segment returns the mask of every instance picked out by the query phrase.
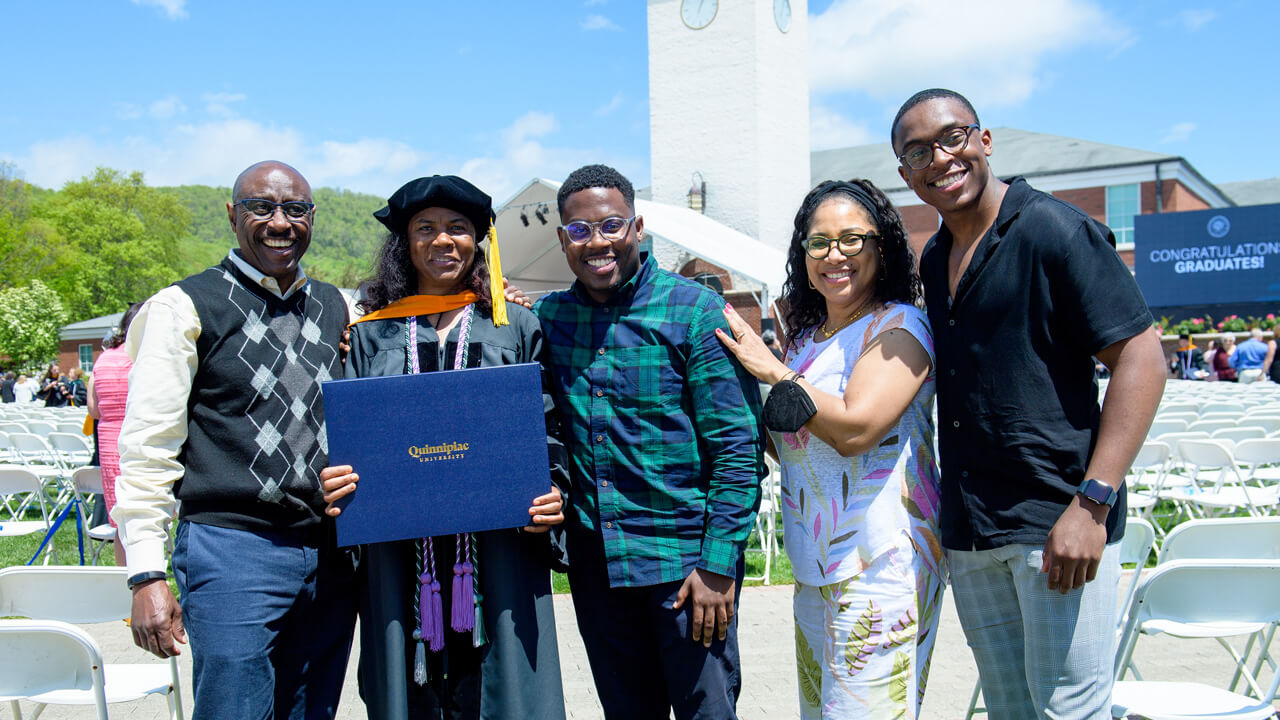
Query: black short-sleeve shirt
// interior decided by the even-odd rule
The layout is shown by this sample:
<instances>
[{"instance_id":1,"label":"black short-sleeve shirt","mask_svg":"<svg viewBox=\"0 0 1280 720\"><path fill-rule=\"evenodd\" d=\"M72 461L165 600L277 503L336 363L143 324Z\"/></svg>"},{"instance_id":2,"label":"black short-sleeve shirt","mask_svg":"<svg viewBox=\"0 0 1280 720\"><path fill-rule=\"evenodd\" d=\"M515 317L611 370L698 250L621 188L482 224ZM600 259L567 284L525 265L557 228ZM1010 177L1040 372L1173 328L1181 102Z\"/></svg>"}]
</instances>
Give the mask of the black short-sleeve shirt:
<instances>
[{"instance_id":1,"label":"black short-sleeve shirt","mask_svg":"<svg viewBox=\"0 0 1280 720\"><path fill-rule=\"evenodd\" d=\"M1153 320L1134 279L1116 253L1111 231L1076 207L1032 188L1021 178L1012 179L995 222L979 243L952 299L949 295L946 269L953 239L945 223L927 245L920 260L928 315L935 334L942 493L941 527L943 545L954 550L987 549L1015 543L1042 544L1082 481L1096 441L1100 416L1092 356L1103 348L1150 328ZM1118 540L1124 533L1125 493L1123 486L1107 521L1108 543Z\"/></svg>"}]
</instances>

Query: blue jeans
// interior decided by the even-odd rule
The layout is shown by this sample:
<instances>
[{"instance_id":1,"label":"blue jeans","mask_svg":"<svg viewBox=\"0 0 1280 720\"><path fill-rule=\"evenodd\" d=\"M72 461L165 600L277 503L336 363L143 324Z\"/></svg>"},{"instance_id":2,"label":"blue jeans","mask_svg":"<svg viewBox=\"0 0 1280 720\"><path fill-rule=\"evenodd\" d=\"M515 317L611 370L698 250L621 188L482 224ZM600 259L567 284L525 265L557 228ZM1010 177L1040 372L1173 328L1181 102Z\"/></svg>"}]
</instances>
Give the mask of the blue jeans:
<instances>
[{"instance_id":1,"label":"blue jeans","mask_svg":"<svg viewBox=\"0 0 1280 720\"><path fill-rule=\"evenodd\" d=\"M736 704L741 688L737 633L737 598L741 591L743 567L740 562L736 580L735 613L725 641L715 640L708 649L691 638L691 603L676 611L672 607L683 580L650 586L609 588L608 574L601 560L588 561L575 555L571 561L569 577L576 617L605 717L609 720L667 720L673 709L676 720L723 720L736 718Z\"/></svg>"},{"instance_id":2,"label":"blue jeans","mask_svg":"<svg viewBox=\"0 0 1280 720\"><path fill-rule=\"evenodd\" d=\"M193 658L194 720L236 718L240 720L309 720L334 717L343 683L355 619L354 573L345 553L335 548L331 534L319 529L312 531L249 532L183 521L177 527L172 563Z\"/></svg>"},{"instance_id":3,"label":"blue jeans","mask_svg":"<svg viewBox=\"0 0 1280 720\"><path fill-rule=\"evenodd\" d=\"M1047 575L1040 572L1043 545L1015 544L982 551L946 550L957 613L978 666L988 718L995 720L1110 718L1116 636L1116 604L1120 569L1118 541L1105 548L1095 580L1065 594L1047 588Z\"/></svg>"}]
</instances>

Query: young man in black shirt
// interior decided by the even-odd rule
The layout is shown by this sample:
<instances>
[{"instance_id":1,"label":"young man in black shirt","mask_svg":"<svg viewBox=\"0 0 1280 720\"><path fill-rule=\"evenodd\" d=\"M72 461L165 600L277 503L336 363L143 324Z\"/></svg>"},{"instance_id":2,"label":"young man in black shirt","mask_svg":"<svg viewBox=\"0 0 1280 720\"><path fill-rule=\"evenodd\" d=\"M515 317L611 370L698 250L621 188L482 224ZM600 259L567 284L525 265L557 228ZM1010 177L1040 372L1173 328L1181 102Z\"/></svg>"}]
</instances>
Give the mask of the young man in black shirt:
<instances>
[{"instance_id":1,"label":"young man in black shirt","mask_svg":"<svg viewBox=\"0 0 1280 720\"><path fill-rule=\"evenodd\" d=\"M1077 208L1033 189L1019 178L1001 182L987 163L994 143L967 100L950 90L925 90L906 101L890 131L904 181L942 216L942 226L926 247L920 263L927 307L936 342L942 483L941 525L959 617L978 663L990 718L1109 717L1115 635L1115 600L1125 508L1123 478L1147 432L1163 390L1166 364L1148 309L1132 277L1115 252L1111 232ZM1112 372L1104 411L1098 408L1093 355Z\"/></svg>"}]
</instances>

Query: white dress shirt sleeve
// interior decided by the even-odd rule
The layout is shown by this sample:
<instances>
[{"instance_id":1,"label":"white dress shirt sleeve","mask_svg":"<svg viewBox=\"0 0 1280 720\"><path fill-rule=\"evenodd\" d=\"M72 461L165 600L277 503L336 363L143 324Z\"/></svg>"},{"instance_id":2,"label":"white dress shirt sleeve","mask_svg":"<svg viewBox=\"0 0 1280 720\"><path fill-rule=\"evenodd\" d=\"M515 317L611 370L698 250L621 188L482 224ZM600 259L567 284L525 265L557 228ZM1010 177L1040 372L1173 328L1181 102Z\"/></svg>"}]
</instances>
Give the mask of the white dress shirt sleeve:
<instances>
[{"instance_id":1,"label":"white dress shirt sleeve","mask_svg":"<svg viewBox=\"0 0 1280 720\"><path fill-rule=\"evenodd\" d=\"M116 482L117 503L111 513L125 547L129 575L167 569L165 550L169 521L176 505L173 485L185 472L177 458L187 438L187 405L198 363L196 342L201 330L199 316L189 296L177 286L169 286L149 299L137 314L128 331L125 347L133 360L125 416L119 438L120 474Z\"/></svg>"}]
</instances>

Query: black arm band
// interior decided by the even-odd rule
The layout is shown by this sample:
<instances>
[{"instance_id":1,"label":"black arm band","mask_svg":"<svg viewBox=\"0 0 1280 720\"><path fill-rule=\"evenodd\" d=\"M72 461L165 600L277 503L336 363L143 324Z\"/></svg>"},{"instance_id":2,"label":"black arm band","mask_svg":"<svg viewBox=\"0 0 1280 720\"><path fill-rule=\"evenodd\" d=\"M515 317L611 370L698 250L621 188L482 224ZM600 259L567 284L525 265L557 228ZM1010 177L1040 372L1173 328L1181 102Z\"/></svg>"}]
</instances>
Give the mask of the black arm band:
<instances>
[{"instance_id":1,"label":"black arm band","mask_svg":"<svg viewBox=\"0 0 1280 720\"><path fill-rule=\"evenodd\" d=\"M772 430L782 432L796 432L816 413L816 406L804 388L792 380L784 380L774 384L763 407L763 419L766 426Z\"/></svg>"},{"instance_id":2,"label":"black arm band","mask_svg":"<svg viewBox=\"0 0 1280 720\"><path fill-rule=\"evenodd\" d=\"M167 574L163 571L148 571L133 575L128 578L127 583L130 590L141 584L154 580L163 580L167 578Z\"/></svg>"}]
</instances>

